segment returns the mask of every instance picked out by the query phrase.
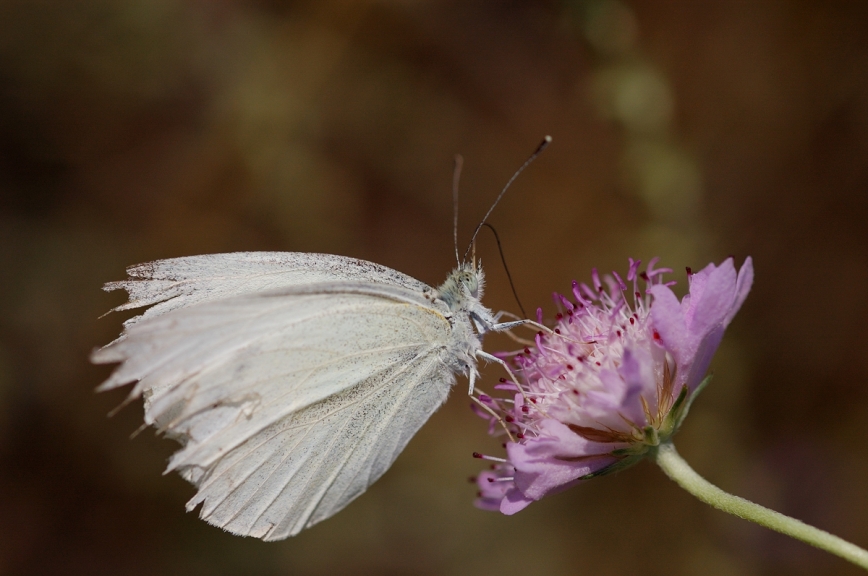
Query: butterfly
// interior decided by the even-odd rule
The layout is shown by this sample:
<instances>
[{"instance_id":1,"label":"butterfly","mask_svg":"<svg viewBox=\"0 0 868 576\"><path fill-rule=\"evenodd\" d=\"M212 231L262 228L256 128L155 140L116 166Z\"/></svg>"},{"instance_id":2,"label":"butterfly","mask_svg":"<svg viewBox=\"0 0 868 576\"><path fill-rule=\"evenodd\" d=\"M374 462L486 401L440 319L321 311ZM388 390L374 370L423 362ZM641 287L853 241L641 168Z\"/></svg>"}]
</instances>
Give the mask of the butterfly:
<instances>
[{"instance_id":1,"label":"butterfly","mask_svg":"<svg viewBox=\"0 0 868 576\"><path fill-rule=\"evenodd\" d=\"M475 261L460 262L437 289L382 265L338 255L283 252L241 252L165 259L128 268L129 279L104 285L106 290L126 289L130 300L113 311L151 307L126 322L120 338L91 354L93 363L121 363L98 390L107 390L133 384L127 400L144 398L144 422L182 445L171 458L166 471L177 471L198 489L186 506L189 512L201 504L200 518L235 534L271 540L284 539L337 513L381 477L425 421L444 402L459 373L469 377L471 399L478 376L477 359L507 364L482 350L481 335L534 322L523 320L504 322L481 303L485 275Z\"/></svg>"}]
</instances>

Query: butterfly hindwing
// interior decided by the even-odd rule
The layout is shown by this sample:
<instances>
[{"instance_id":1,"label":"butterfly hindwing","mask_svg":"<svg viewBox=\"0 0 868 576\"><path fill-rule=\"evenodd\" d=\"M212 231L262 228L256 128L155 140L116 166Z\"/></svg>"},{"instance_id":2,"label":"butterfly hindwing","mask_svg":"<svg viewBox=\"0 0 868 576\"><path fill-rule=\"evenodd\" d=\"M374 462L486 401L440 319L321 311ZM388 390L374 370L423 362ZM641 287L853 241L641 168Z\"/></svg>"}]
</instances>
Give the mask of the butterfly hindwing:
<instances>
[{"instance_id":1,"label":"butterfly hindwing","mask_svg":"<svg viewBox=\"0 0 868 576\"><path fill-rule=\"evenodd\" d=\"M201 518L232 532L272 540L284 538L333 515L360 494L386 471L414 434L444 400L455 377L443 364L434 350L371 375L355 386L290 415L250 438L216 463L199 484L199 493L187 504L190 510L202 501Z\"/></svg>"}]
</instances>

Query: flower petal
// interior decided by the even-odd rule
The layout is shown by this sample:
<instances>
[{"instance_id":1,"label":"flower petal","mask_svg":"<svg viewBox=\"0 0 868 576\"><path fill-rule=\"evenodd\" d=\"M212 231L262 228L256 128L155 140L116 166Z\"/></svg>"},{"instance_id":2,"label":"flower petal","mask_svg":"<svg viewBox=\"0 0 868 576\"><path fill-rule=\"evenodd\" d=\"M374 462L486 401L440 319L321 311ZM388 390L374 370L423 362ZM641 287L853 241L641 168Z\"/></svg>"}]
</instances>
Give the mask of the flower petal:
<instances>
[{"instance_id":1,"label":"flower petal","mask_svg":"<svg viewBox=\"0 0 868 576\"><path fill-rule=\"evenodd\" d=\"M515 484L524 496L536 501L547 494L572 486L581 477L607 466L618 459L607 454L623 445L590 441L578 435L562 423L549 418L540 423L540 437L528 439L523 444L511 443L506 446L510 462L516 469Z\"/></svg>"},{"instance_id":2,"label":"flower petal","mask_svg":"<svg viewBox=\"0 0 868 576\"><path fill-rule=\"evenodd\" d=\"M731 257L718 266L710 264L690 278L690 293L684 297L677 312L675 308L676 299L670 288L660 285L652 286L648 291L655 297L651 309L651 316L654 328L660 334L664 347L673 355L678 369L675 382L676 388L686 384L692 391L703 378L720 343L725 329L740 307L749 292L753 278L752 261L748 258L737 275Z\"/></svg>"},{"instance_id":3,"label":"flower petal","mask_svg":"<svg viewBox=\"0 0 868 576\"><path fill-rule=\"evenodd\" d=\"M656 405L656 381L653 364L653 359L649 351L638 346L624 349L623 362L618 372L626 385L626 390L619 412L640 428L648 424L646 416L640 398L643 397L648 401L654 400Z\"/></svg>"},{"instance_id":4,"label":"flower petal","mask_svg":"<svg viewBox=\"0 0 868 576\"><path fill-rule=\"evenodd\" d=\"M671 353L679 366L693 355L693 351L689 346L687 326L681 304L670 288L663 285L654 285L647 290L654 298L650 312L653 328L659 335L664 347Z\"/></svg>"},{"instance_id":5,"label":"flower petal","mask_svg":"<svg viewBox=\"0 0 868 576\"><path fill-rule=\"evenodd\" d=\"M718 268L711 264L701 271L692 276L690 288L690 299L685 298L683 303L684 315L689 334L689 338L696 339L696 348L700 339L723 323L735 300L737 275L731 258L727 258Z\"/></svg>"},{"instance_id":6,"label":"flower petal","mask_svg":"<svg viewBox=\"0 0 868 576\"><path fill-rule=\"evenodd\" d=\"M731 321L742 305L746 298L752 286L754 278L754 271L751 257L747 257L738 273L736 285L736 292L734 301L724 320L724 326L728 326Z\"/></svg>"},{"instance_id":7,"label":"flower petal","mask_svg":"<svg viewBox=\"0 0 868 576\"><path fill-rule=\"evenodd\" d=\"M505 497L501 500L499 509L502 514L509 515L514 514L522 510L535 500L533 500L526 497L517 488L513 488L506 493Z\"/></svg>"}]
</instances>

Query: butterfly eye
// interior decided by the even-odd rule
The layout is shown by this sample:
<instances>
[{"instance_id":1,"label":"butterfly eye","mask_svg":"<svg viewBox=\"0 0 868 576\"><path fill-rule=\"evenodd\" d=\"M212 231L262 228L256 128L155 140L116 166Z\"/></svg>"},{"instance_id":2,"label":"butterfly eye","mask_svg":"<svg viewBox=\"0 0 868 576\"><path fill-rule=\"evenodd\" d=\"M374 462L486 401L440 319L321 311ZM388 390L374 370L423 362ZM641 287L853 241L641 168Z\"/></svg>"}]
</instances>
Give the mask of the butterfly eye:
<instances>
[{"instance_id":1,"label":"butterfly eye","mask_svg":"<svg viewBox=\"0 0 868 576\"><path fill-rule=\"evenodd\" d=\"M468 272L462 274L460 279L463 286L466 287L469 292L474 298L478 297L478 280L476 275Z\"/></svg>"}]
</instances>

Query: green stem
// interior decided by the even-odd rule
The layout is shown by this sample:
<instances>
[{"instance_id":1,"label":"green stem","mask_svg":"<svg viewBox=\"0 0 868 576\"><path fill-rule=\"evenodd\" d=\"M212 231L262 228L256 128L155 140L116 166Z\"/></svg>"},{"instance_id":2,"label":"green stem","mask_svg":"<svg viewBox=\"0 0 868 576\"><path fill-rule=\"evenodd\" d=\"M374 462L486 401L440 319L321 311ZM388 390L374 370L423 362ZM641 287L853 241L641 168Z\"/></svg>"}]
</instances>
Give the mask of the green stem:
<instances>
[{"instance_id":1,"label":"green stem","mask_svg":"<svg viewBox=\"0 0 868 576\"><path fill-rule=\"evenodd\" d=\"M836 555L868 570L868 551L824 531L739 497L727 493L707 481L694 471L678 453L673 445L667 442L661 445L650 455L669 477L683 488L705 503L721 510L800 540Z\"/></svg>"}]
</instances>

